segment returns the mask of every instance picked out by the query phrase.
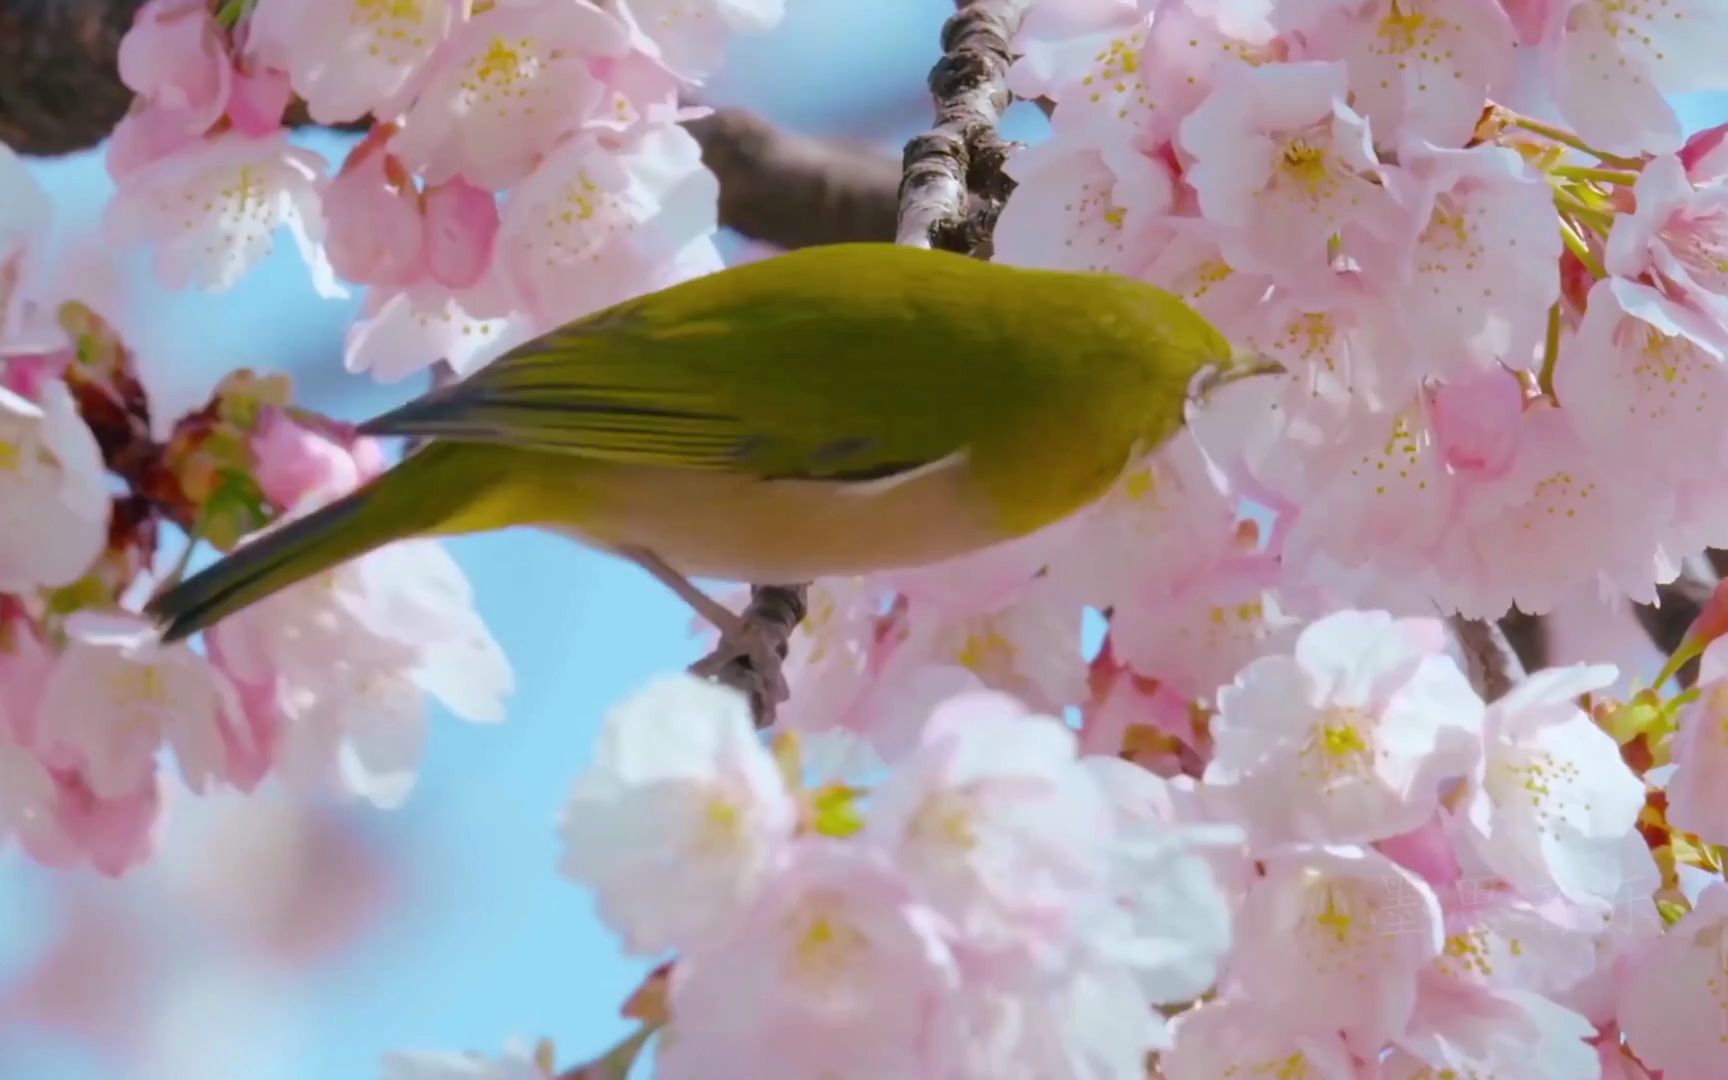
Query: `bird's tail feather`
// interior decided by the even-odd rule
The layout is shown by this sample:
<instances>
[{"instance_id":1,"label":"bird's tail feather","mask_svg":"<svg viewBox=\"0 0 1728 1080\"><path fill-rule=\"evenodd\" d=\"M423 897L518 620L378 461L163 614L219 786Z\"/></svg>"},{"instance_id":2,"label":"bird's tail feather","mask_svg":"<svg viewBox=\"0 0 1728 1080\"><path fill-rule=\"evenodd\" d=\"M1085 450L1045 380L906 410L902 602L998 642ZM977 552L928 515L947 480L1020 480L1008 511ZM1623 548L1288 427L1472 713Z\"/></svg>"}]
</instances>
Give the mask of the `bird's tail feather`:
<instances>
[{"instance_id":1,"label":"bird's tail feather","mask_svg":"<svg viewBox=\"0 0 1728 1080\"><path fill-rule=\"evenodd\" d=\"M440 481L426 469L447 447L434 444L351 493L248 542L209 567L151 599L145 611L161 625L163 641L178 641L282 590L386 544L418 534L435 532L457 515L471 495L467 487Z\"/></svg>"}]
</instances>

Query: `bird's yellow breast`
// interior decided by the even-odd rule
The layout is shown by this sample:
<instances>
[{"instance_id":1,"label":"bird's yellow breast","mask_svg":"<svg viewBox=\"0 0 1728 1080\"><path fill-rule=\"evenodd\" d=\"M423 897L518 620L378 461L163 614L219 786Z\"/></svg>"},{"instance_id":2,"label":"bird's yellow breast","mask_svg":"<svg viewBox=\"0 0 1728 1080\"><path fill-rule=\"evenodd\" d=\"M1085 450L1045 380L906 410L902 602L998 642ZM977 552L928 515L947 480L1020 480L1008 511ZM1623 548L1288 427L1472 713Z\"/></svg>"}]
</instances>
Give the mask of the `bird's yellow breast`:
<instances>
[{"instance_id":1,"label":"bird's yellow breast","mask_svg":"<svg viewBox=\"0 0 1728 1080\"><path fill-rule=\"evenodd\" d=\"M970 552L1010 538L972 479L964 456L957 456L902 476L869 483L799 480L769 480L726 472L608 465L569 458L556 479L541 476L538 504L555 512L542 515L544 525L600 548L633 547L648 549L687 576L762 583L793 583L826 576L864 574L931 563Z\"/></svg>"}]
</instances>

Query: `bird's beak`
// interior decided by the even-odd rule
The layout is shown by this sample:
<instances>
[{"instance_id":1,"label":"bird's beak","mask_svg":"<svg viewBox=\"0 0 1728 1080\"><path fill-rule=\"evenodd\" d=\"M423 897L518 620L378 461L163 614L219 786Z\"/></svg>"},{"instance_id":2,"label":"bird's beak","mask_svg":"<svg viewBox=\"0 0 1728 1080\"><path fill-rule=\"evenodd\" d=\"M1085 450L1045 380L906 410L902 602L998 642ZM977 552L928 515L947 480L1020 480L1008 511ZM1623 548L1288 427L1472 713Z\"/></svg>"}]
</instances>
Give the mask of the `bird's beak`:
<instances>
[{"instance_id":1,"label":"bird's beak","mask_svg":"<svg viewBox=\"0 0 1728 1080\"><path fill-rule=\"evenodd\" d=\"M1189 396L1197 402L1204 401L1207 395L1222 386L1257 376L1287 374L1288 369L1278 360L1256 351L1238 349L1226 361L1208 365L1196 374L1189 387Z\"/></svg>"}]
</instances>

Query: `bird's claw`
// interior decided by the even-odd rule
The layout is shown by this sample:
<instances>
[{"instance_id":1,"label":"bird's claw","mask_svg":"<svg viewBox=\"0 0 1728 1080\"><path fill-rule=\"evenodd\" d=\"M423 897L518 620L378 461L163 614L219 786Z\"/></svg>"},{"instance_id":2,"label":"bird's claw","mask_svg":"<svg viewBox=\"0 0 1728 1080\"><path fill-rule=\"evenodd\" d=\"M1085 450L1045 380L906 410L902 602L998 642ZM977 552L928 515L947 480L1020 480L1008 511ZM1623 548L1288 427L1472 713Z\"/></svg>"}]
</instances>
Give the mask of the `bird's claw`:
<instances>
[{"instance_id":1,"label":"bird's claw","mask_svg":"<svg viewBox=\"0 0 1728 1080\"><path fill-rule=\"evenodd\" d=\"M692 672L738 690L749 698L758 728L772 724L777 706L789 698L789 687L784 674L783 666L786 646L782 638L754 619L740 617L722 629L720 641L710 653L691 668Z\"/></svg>"}]
</instances>

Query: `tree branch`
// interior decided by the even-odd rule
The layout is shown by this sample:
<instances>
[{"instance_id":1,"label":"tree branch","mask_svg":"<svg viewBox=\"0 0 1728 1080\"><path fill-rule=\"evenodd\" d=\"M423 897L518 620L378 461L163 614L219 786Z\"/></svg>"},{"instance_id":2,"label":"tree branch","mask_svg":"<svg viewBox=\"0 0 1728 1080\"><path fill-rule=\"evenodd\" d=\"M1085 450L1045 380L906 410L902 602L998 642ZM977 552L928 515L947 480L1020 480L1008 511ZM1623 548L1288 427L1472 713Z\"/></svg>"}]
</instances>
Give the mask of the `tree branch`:
<instances>
[{"instance_id":1,"label":"tree branch","mask_svg":"<svg viewBox=\"0 0 1728 1080\"><path fill-rule=\"evenodd\" d=\"M705 164L720 178L720 223L751 238L788 248L861 240L889 240L894 233L899 173L891 156L862 145L785 133L745 110L724 109L686 125L701 146ZM23 155L58 156L97 147L127 113L132 97L116 70L119 44L143 0L0 0L0 140ZM309 126L304 108L297 102L287 113L290 126ZM367 121L336 126L345 131L364 130Z\"/></svg>"},{"instance_id":2,"label":"tree branch","mask_svg":"<svg viewBox=\"0 0 1728 1080\"><path fill-rule=\"evenodd\" d=\"M779 130L765 120L741 109L724 109L685 124L701 146L704 162L721 180L719 211L722 223L744 235L785 248L860 241L889 241L895 234L899 172L891 157L868 146L820 139Z\"/></svg>"},{"instance_id":3,"label":"tree branch","mask_svg":"<svg viewBox=\"0 0 1728 1080\"><path fill-rule=\"evenodd\" d=\"M998 123L1013 99L1004 82L1011 59L1010 44L1024 14L1025 0L957 0L957 12L944 24L943 56L931 70L929 84L936 109L936 126L908 142L903 154L898 243L988 256L995 220L1015 183L1002 170L1010 148L999 135Z\"/></svg>"},{"instance_id":4,"label":"tree branch","mask_svg":"<svg viewBox=\"0 0 1728 1080\"><path fill-rule=\"evenodd\" d=\"M1712 558L1706 557L1686 560L1680 575L1673 583L1657 586L1658 601L1655 605L1634 604L1634 614L1652 643L1665 658L1673 653L1710 599L1717 581ZM1690 687L1696 682L1700 661L1694 657L1676 672L1676 681L1683 687Z\"/></svg>"},{"instance_id":5,"label":"tree branch","mask_svg":"<svg viewBox=\"0 0 1728 1080\"><path fill-rule=\"evenodd\" d=\"M1449 622L1464 653L1467 674L1472 685L1486 702L1494 702L1524 676L1522 665L1498 623L1452 616Z\"/></svg>"}]
</instances>

